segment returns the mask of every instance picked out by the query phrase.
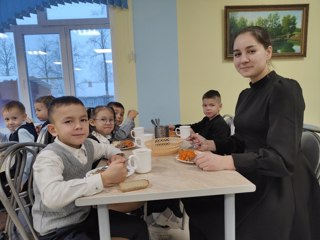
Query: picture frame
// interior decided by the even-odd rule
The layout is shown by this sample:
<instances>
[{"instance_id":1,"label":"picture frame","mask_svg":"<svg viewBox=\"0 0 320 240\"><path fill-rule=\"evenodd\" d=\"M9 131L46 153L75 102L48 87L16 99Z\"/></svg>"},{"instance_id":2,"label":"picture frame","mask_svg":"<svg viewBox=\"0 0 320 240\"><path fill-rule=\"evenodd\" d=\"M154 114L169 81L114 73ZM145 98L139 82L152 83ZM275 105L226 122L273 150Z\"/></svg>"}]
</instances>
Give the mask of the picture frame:
<instances>
[{"instance_id":1,"label":"picture frame","mask_svg":"<svg viewBox=\"0 0 320 240\"><path fill-rule=\"evenodd\" d=\"M291 4L289 5L254 5L232 6L225 6L224 12L225 18L225 59L229 59L233 57L233 41L236 34L239 30L247 26L256 25L266 28L268 30L271 40L273 48L273 57L306 57L307 43L308 21L309 4Z\"/></svg>"}]
</instances>

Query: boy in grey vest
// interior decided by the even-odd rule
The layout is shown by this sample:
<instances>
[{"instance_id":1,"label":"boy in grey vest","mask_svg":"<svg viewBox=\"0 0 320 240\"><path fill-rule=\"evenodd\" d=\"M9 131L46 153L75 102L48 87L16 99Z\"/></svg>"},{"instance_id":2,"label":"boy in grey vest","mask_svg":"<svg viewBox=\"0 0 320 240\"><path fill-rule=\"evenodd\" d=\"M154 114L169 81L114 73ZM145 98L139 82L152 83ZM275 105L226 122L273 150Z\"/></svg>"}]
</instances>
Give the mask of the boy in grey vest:
<instances>
[{"instance_id":1,"label":"boy in grey vest","mask_svg":"<svg viewBox=\"0 0 320 240\"><path fill-rule=\"evenodd\" d=\"M32 209L34 227L40 235L40 239L71 239L92 240L99 239L98 221L96 209L89 207L78 207L74 204L76 199L83 196L89 196L101 192L105 188L121 182L125 180L127 173L125 158L120 154L115 154L112 150L112 145L107 146L87 138L89 131L89 124L86 110L83 104L78 98L70 96L65 96L53 100L49 109L49 119L48 130L55 138L55 142L49 145L39 153L33 166L34 172L34 186L35 202ZM134 216L120 212L109 210L110 218L110 227L112 237L119 237L127 239L144 240L148 240L148 231L145 222ZM103 157L111 160L111 163L106 171L86 177L86 173L90 170L93 162Z\"/></svg>"}]
</instances>

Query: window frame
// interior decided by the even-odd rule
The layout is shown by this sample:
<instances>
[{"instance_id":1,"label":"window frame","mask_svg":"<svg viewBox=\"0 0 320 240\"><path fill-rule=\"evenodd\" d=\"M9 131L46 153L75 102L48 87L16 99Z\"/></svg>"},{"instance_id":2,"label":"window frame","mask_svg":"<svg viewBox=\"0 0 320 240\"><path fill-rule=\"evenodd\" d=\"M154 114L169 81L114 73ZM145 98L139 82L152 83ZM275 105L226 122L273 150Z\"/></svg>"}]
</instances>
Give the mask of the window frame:
<instances>
[{"instance_id":1,"label":"window frame","mask_svg":"<svg viewBox=\"0 0 320 240\"><path fill-rule=\"evenodd\" d=\"M89 29L111 29L110 22L109 8L106 4L107 18L95 18L77 19L55 20L48 20L47 18L46 9L42 11L37 11L37 18L38 24L22 25L12 25L9 31L13 33L16 57L17 61L17 70L18 78L17 83L19 96L19 100L24 103L28 116L32 117L32 109L28 87L28 78L25 46L24 41L24 35L49 34L59 34L60 42L62 67L65 91L65 95L71 95L75 96L75 83L73 67L70 30Z\"/></svg>"}]
</instances>

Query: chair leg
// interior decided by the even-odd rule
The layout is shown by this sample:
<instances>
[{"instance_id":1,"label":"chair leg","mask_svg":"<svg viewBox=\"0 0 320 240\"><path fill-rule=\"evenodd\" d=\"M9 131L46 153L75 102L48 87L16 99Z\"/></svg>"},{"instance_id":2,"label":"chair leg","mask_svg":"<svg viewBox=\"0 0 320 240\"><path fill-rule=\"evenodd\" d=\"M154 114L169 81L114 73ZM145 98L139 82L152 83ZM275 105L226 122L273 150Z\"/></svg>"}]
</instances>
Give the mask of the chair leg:
<instances>
[{"instance_id":1,"label":"chair leg","mask_svg":"<svg viewBox=\"0 0 320 240\"><path fill-rule=\"evenodd\" d=\"M7 212L5 211L1 211L0 214L0 231L3 231L5 229L7 218Z\"/></svg>"},{"instance_id":2,"label":"chair leg","mask_svg":"<svg viewBox=\"0 0 320 240\"><path fill-rule=\"evenodd\" d=\"M10 203L10 202L6 197L5 199L4 197L0 199L3 205L6 209L8 213L8 217L7 221L8 223L12 221L16 226L19 232L24 240L28 240L29 238L25 231L16 214L15 211ZM2 187L0 187L0 195L2 196L6 195L5 194ZM10 238L10 231L11 229L6 226L6 230L9 235L9 240Z\"/></svg>"}]
</instances>

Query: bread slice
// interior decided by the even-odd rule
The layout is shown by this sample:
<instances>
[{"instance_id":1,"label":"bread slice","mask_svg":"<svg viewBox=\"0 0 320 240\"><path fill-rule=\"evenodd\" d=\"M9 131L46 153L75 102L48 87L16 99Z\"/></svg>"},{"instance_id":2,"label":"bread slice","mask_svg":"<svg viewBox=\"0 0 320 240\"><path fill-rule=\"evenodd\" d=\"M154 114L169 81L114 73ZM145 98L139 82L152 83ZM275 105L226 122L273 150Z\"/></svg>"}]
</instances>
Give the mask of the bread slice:
<instances>
[{"instance_id":1,"label":"bread slice","mask_svg":"<svg viewBox=\"0 0 320 240\"><path fill-rule=\"evenodd\" d=\"M149 181L145 179L138 179L140 180L135 180L131 181L123 182L119 184L120 188L121 191L124 192L132 191L147 188L149 185Z\"/></svg>"}]
</instances>

